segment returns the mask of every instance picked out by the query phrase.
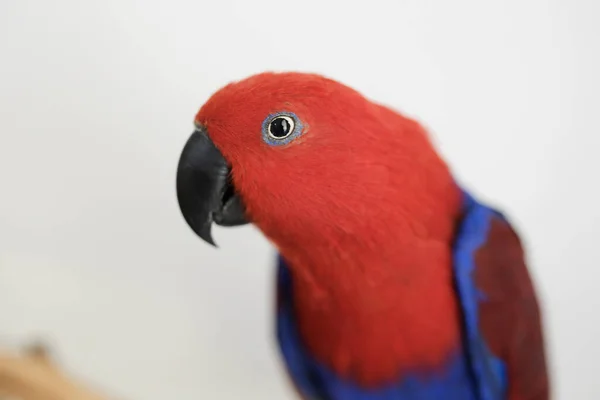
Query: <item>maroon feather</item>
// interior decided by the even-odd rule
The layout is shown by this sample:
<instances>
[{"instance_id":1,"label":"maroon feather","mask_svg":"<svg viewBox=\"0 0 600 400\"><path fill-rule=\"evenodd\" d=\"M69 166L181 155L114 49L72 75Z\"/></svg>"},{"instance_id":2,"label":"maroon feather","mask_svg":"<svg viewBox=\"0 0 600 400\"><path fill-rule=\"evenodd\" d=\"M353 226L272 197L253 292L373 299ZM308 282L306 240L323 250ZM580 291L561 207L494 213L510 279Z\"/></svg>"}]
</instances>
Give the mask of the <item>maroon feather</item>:
<instances>
[{"instance_id":1,"label":"maroon feather","mask_svg":"<svg viewBox=\"0 0 600 400\"><path fill-rule=\"evenodd\" d=\"M509 385L508 390L508 400L548 400L550 396L549 383L543 334L541 313L533 284L527 268L523 249L520 239L509 223L500 217L492 217L487 241L475 254L476 269L473 275L477 285L487 298L480 304L479 313L480 329L492 351L495 355L505 361L507 368Z\"/></svg>"}]
</instances>

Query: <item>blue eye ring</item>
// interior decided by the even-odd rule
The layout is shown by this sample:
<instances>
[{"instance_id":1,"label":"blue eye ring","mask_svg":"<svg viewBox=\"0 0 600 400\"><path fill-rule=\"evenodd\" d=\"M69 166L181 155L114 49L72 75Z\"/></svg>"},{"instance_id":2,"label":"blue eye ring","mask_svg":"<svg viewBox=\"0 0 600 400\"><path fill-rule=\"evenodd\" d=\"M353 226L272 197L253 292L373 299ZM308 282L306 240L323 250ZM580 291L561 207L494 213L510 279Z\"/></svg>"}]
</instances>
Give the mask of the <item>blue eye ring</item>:
<instances>
[{"instance_id":1,"label":"blue eye ring","mask_svg":"<svg viewBox=\"0 0 600 400\"><path fill-rule=\"evenodd\" d=\"M262 133L263 141L272 146L280 146L288 144L303 133L304 126L299 118L292 112L283 111L271 114L262 122ZM290 126L290 132L284 136L280 137L275 136L271 131L271 124L278 119L284 119Z\"/></svg>"}]
</instances>

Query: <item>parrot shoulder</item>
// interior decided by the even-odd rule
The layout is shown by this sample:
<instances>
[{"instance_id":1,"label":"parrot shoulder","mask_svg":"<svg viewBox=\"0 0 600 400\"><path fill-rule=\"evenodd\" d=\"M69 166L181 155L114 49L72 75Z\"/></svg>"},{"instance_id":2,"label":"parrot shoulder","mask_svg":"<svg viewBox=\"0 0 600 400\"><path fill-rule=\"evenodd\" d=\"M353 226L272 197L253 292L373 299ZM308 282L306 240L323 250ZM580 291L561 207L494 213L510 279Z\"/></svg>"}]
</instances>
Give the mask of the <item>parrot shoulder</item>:
<instances>
[{"instance_id":1,"label":"parrot shoulder","mask_svg":"<svg viewBox=\"0 0 600 400\"><path fill-rule=\"evenodd\" d=\"M500 212L479 203L465 192L465 207L455 243L454 256L454 270L456 285L464 318L465 342L482 399L505 398L502 393L510 400L548 400L549 388L541 314L534 286L527 267L525 254L518 235L510 223Z\"/></svg>"}]
</instances>

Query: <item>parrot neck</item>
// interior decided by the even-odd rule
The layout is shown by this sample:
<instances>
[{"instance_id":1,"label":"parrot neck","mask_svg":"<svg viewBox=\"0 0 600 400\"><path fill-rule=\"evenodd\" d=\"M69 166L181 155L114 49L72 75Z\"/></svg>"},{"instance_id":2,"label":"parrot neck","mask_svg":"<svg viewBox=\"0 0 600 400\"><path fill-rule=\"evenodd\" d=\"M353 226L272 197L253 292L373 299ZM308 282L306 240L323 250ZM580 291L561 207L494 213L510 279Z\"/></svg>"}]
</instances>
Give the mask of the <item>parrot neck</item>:
<instances>
[{"instance_id":1,"label":"parrot neck","mask_svg":"<svg viewBox=\"0 0 600 400\"><path fill-rule=\"evenodd\" d=\"M341 376L358 382L365 386L375 386L398 378L405 371L438 366L460 349L460 319L453 283L451 237L453 230L447 230L447 237L424 238L415 236L399 239L401 235L384 232L394 238L388 247L359 244L354 235L332 237L312 232L311 245L280 247L281 254L289 264L293 282L293 299L300 337L311 354L318 360ZM302 237L297 243L307 243L308 237Z\"/></svg>"}]
</instances>

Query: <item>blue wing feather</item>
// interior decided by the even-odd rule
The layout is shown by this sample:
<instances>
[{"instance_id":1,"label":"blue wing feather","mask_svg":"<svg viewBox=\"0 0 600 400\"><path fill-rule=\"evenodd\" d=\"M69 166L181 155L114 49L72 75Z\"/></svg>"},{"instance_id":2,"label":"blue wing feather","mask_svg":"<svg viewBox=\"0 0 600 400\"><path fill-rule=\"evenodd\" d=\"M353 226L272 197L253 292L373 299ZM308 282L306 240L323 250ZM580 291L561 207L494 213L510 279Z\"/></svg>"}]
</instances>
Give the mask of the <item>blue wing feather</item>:
<instances>
[{"instance_id":1,"label":"blue wing feather","mask_svg":"<svg viewBox=\"0 0 600 400\"><path fill-rule=\"evenodd\" d=\"M489 350L480 332L478 321L478 304L485 299L485 295L476 287L472 274L475 268L474 253L486 242L491 218L495 215L495 211L479 203L468 193L464 192L464 216L458 230L454 246L454 270L457 293L459 297L463 315L465 350L470 361L477 385L478 395L481 400L499 400L504 399L507 385L506 378L506 370L503 362L495 357Z\"/></svg>"}]
</instances>

